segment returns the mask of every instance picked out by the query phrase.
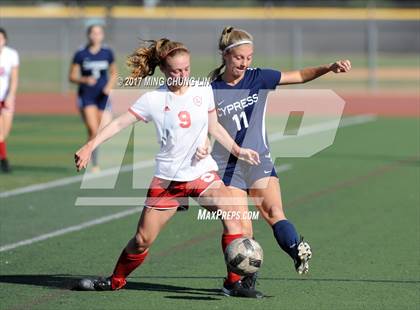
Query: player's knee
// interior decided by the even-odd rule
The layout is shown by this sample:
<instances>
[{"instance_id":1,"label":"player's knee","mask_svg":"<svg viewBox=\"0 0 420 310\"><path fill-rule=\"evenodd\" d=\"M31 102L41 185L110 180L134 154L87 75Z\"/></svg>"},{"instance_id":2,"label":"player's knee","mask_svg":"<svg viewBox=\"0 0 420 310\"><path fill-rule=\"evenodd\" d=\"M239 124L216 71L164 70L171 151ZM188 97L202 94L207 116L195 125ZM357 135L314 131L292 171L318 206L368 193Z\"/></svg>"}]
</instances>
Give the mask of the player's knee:
<instances>
[{"instance_id":1,"label":"player's knee","mask_svg":"<svg viewBox=\"0 0 420 310\"><path fill-rule=\"evenodd\" d=\"M271 222L276 222L279 220L285 219L285 216L281 206L277 205L272 205L274 206L270 206L266 212L264 212L268 221Z\"/></svg>"},{"instance_id":2,"label":"player's knee","mask_svg":"<svg viewBox=\"0 0 420 310\"><path fill-rule=\"evenodd\" d=\"M89 139L90 139L94 138L97 134L98 131L96 129L90 128L88 129L88 133Z\"/></svg>"},{"instance_id":3,"label":"player's knee","mask_svg":"<svg viewBox=\"0 0 420 310\"><path fill-rule=\"evenodd\" d=\"M225 228L224 233L229 234L241 234L242 232L242 228L241 224L239 220L231 219L229 220L224 220L224 226Z\"/></svg>"},{"instance_id":4,"label":"player's knee","mask_svg":"<svg viewBox=\"0 0 420 310\"><path fill-rule=\"evenodd\" d=\"M134 241L136 249L139 252L143 252L147 250L151 245L153 241L148 237L143 234L139 233L137 233L134 238Z\"/></svg>"},{"instance_id":5,"label":"player's knee","mask_svg":"<svg viewBox=\"0 0 420 310\"><path fill-rule=\"evenodd\" d=\"M252 223L246 223L242 222L242 234L244 237L251 238L253 237L253 232Z\"/></svg>"}]
</instances>

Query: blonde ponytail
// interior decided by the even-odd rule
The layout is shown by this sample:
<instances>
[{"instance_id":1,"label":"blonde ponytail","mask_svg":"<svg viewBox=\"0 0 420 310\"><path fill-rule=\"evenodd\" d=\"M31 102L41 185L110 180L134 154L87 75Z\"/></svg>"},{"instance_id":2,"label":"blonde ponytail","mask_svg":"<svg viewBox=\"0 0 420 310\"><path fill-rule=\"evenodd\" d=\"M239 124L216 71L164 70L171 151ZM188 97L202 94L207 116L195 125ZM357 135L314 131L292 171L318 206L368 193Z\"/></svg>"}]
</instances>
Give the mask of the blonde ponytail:
<instances>
[{"instance_id":1,"label":"blonde ponytail","mask_svg":"<svg viewBox=\"0 0 420 310\"><path fill-rule=\"evenodd\" d=\"M242 41L249 43L253 41L253 36L244 30L236 28L232 26L226 26L223 30L221 35L219 39L218 49L222 55L222 64L214 70L210 72L209 77L212 81L216 79L222 72L225 65L223 58L223 54L229 51L228 47L237 43L241 44Z\"/></svg>"}]
</instances>

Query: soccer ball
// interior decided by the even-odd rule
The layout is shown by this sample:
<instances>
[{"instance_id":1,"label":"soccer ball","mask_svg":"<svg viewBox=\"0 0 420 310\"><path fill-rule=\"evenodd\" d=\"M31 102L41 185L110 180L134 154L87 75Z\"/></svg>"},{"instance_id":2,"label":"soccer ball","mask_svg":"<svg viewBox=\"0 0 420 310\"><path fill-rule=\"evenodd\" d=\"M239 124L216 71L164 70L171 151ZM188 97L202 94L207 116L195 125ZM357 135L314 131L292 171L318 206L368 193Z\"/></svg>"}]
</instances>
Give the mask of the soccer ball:
<instances>
[{"instance_id":1,"label":"soccer ball","mask_svg":"<svg viewBox=\"0 0 420 310\"><path fill-rule=\"evenodd\" d=\"M238 238L231 242L226 249L224 254L225 256L225 261L229 271L233 272L240 275L247 275L252 274L258 271L262 264L263 260L263 251L260 245L255 240L247 238Z\"/></svg>"}]
</instances>

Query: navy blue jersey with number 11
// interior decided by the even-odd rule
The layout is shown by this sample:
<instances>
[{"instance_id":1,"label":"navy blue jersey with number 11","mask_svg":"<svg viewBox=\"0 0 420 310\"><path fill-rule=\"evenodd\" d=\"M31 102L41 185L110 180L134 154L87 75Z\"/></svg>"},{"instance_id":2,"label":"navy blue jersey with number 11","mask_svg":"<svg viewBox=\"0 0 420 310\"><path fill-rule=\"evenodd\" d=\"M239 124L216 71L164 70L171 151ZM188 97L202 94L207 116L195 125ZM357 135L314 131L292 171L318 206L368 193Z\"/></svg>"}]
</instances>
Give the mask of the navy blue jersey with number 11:
<instances>
[{"instance_id":1,"label":"navy blue jersey with number 11","mask_svg":"<svg viewBox=\"0 0 420 310\"><path fill-rule=\"evenodd\" d=\"M265 117L268 91L275 89L279 83L281 76L281 72L276 70L255 68L248 68L245 72L244 76L240 82L233 86L228 85L220 76L212 82L212 85L218 117L219 123L224 127L239 146L252 149L258 152L262 158L269 158L269 148L265 126ZM212 153L213 157L222 171L226 168L234 169L237 160L220 144L216 141ZM256 176L253 176L248 183L255 180ZM229 180L224 178L225 183L230 184ZM263 164L260 168L264 168Z\"/></svg>"},{"instance_id":2,"label":"navy blue jersey with number 11","mask_svg":"<svg viewBox=\"0 0 420 310\"><path fill-rule=\"evenodd\" d=\"M219 172L225 184L248 190L255 181L267 176L277 176L270 153L265 126L265 113L266 109L268 92L276 88L280 81L281 75L280 71L268 69L248 68L245 72L244 76L240 82L233 86L228 85L220 76L212 82L213 93L219 122L227 131L239 146L257 151L260 155L261 164L257 166L251 166L243 162L238 162L236 157L232 156L220 143L215 142L212 153L213 158L215 159L219 168Z\"/></svg>"},{"instance_id":3,"label":"navy blue jersey with number 11","mask_svg":"<svg viewBox=\"0 0 420 310\"><path fill-rule=\"evenodd\" d=\"M257 180L266 176L277 176L270 156L270 152L265 127L265 113L266 109L268 92L276 88L280 81L281 75L280 71L268 69L248 68L245 72L244 77L236 85L232 86L228 85L220 76L212 82L213 93L219 122L228 132L238 145L245 148L249 148L256 151L260 154L261 164L257 166L251 166L247 165L243 162L237 162L237 158L232 155L219 143L215 142L212 154L218 165L220 170L219 170L225 184L246 189Z\"/></svg>"}]
</instances>

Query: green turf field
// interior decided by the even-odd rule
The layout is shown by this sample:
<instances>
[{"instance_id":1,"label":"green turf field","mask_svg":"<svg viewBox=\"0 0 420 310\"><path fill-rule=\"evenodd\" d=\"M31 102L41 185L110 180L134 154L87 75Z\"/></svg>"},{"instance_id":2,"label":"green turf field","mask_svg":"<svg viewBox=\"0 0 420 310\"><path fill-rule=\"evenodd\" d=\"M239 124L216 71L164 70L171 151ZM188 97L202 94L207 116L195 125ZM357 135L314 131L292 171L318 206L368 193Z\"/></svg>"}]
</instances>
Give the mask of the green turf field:
<instances>
[{"instance_id":1,"label":"green turf field","mask_svg":"<svg viewBox=\"0 0 420 310\"><path fill-rule=\"evenodd\" d=\"M138 218L137 214L0 252L0 309L9 309L296 309L419 309L420 269L419 195L420 181L420 120L415 118L378 118L355 125L340 128L333 145L312 158L281 158L276 161L277 166L289 165L290 169L280 174L283 196L287 215L310 243L314 253L309 276L300 277L294 272L291 261L277 246L270 229L262 219L254 222L255 236L264 249L264 260L258 286L268 297L261 300L248 300L223 297L218 293L225 273L220 247L220 224L214 221L197 221L198 207L192 206L189 211L179 213L165 229L151 249L149 260L131 275L127 289L116 292L76 292L69 289L79 276L109 275L122 248L134 231ZM132 173L124 172L119 175L115 190L80 190L80 181L52 188L0 198L0 247L49 233L129 210L129 207L74 206L79 196L123 196L134 197L144 195L143 189L132 189ZM68 116L17 116L10 139L9 150L14 170L12 175L0 175L0 191L4 193L17 188L74 176L72 154L85 140L85 131L79 118ZM145 138L137 145L141 151L135 153L136 159L142 161L150 160L155 146L153 125L140 129ZM149 164L137 171L143 183L147 184L154 169ZM278 121L269 117L267 125L270 134L278 131ZM273 142L272 149L273 156L283 147L282 142ZM130 146L123 163L133 162Z\"/></svg>"}]
</instances>

